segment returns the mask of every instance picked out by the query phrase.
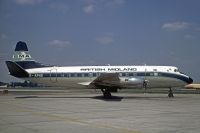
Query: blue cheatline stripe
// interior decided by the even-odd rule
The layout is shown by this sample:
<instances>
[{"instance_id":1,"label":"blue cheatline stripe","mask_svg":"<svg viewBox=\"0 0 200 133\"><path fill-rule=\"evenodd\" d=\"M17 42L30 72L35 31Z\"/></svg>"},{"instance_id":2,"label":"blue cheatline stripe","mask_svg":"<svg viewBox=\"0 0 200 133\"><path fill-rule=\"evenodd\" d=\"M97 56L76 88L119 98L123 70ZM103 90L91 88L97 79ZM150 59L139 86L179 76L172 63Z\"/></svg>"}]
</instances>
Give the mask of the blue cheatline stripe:
<instances>
[{"instance_id":1,"label":"blue cheatline stripe","mask_svg":"<svg viewBox=\"0 0 200 133\"><path fill-rule=\"evenodd\" d=\"M175 78L183 81L187 83L189 82L189 78L181 75L176 74L166 73L160 72L160 75L164 77L166 77Z\"/></svg>"},{"instance_id":2,"label":"blue cheatline stripe","mask_svg":"<svg viewBox=\"0 0 200 133\"><path fill-rule=\"evenodd\" d=\"M96 77L99 75L96 73L92 73L90 76L90 73L44 73L42 74L43 76L41 77ZM165 77L178 79L183 81L187 83L189 83L190 82L188 77L176 74L168 73L160 72L156 72L157 73L159 77ZM150 72L144 73L139 72L137 73L130 73L126 74L122 73L121 75L123 75L120 77L127 77L127 75L130 77L144 77L146 75L147 77L151 76L152 77L158 77L154 75L151 74L155 72ZM31 77L38 77L36 73L36 76L35 74L31 74ZM134 76L129 76L131 75L136 75Z\"/></svg>"},{"instance_id":3,"label":"blue cheatline stripe","mask_svg":"<svg viewBox=\"0 0 200 133\"><path fill-rule=\"evenodd\" d=\"M16 63L22 67L24 69L38 68L49 67L53 67L49 65L45 65L35 61L17 61Z\"/></svg>"}]
</instances>

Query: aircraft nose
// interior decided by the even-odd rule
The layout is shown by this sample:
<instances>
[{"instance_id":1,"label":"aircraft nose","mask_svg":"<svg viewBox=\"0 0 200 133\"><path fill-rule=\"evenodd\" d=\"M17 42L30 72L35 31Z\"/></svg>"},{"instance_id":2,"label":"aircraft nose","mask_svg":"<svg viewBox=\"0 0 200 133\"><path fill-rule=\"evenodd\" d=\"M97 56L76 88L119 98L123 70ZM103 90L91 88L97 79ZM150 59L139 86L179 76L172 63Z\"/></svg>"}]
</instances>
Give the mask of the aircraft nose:
<instances>
[{"instance_id":1,"label":"aircraft nose","mask_svg":"<svg viewBox=\"0 0 200 133\"><path fill-rule=\"evenodd\" d=\"M189 77L188 80L188 84L189 84L193 83L193 79Z\"/></svg>"}]
</instances>

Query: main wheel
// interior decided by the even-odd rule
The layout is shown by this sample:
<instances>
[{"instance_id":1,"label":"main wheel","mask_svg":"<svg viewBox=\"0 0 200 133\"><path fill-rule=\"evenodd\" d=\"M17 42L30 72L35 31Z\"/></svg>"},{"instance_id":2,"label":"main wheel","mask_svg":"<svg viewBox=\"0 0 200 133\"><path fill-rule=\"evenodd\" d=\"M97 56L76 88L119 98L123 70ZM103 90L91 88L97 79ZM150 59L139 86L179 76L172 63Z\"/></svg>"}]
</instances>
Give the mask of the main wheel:
<instances>
[{"instance_id":1,"label":"main wheel","mask_svg":"<svg viewBox=\"0 0 200 133\"><path fill-rule=\"evenodd\" d=\"M101 89L103 93L104 98L108 99L112 97L111 92L107 89Z\"/></svg>"}]
</instances>

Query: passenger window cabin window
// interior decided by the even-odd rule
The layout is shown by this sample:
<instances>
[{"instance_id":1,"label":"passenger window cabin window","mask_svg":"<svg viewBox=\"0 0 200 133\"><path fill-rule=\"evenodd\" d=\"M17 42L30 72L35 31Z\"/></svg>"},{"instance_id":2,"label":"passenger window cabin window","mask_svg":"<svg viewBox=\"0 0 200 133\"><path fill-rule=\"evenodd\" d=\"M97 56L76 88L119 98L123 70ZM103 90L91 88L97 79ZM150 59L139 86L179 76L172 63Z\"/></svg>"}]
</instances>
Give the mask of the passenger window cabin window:
<instances>
[{"instance_id":1,"label":"passenger window cabin window","mask_svg":"<svg viewBox=\"0 0 200 133\"><path fill-rule=\"evenodd\" d=\"M102 73L97 73L97 76L100 76L101 74Z\"/></svg>"},{"instance_id":2,"label":"passenger window cabin window","mask_svg":"<svg viewBox=\"0 0 200 133\"><path fill-rule=\"evenodd\" d=\"M134 76L138 76L138 73L134 73Z\"/></svg>"},{"instance_id":3,"label":"passenger window cabin window","mask_svg":"<svg viewBox=\"0 0 200 133\"><path fill-rule=\"evenodd\" d=\"M145 76L150 76L150 73L145 73Z\"/></svg>"},{"instance_id":4,"label":"passenger window cabin window","mask_svg":"<svg viewBox=\"0 0 200 133\"><path fill-rule=\"evenodd\" d=\"M119 73L119 77L122 77L122 73Z\"/></svg>"},{"instance_id":5,"label":"passenger window cabin window","mask_svg":"<svg viewBox=\"0 0 200 133\"><path fill-rule=\"evenodd\" d=\"M135 75L133 73L129 73L130 78L131 77Z\"/></svg>"},{"instance_id":6,"label":"passenger window cabin window","mask_svg":"<svg viewBox=\"0 0 200 133\"><path fill-rule=\"evenodd\" d=\"M154 73L150 73L150 76L154 76Z\"/></svg>"},{"instance_id":7,"label":"passenger window cabin window","mask_svg":"<svg viewBox=\"0 0 200 133\"><path fill-rule=\"evenodd\" d=\"M79 73L78 72L77 77L82 77L82 73Z\"/></svg>"},{"instance_id":8,"label":"passenger window cabin window","mask_svg":"<svg viewBox=\"0 0 200 133\"><path fill-rule=\"evenodd\" d=\"M69 77L69 75L70 74L66 73L65 72L64 77Z\"/></svg>"},{"instance_id":9,"label":"passenger window cabin window","mask_svg":"<svg viewBox=\"0 0 200 133\"><path fill-rule=\"evenodd\" d=\"M71 72L70 77L75 77L75 75L76 74L72 73Z\"/></svg>"},{"instance_id":10,"label":"passenger window cabin window","mask_svg":"<svg viewBox=\"0 0 200 133\"><path fill-rule=\"evenodd\" d=\"M55 73L51 73L51 75L49 76L53 77L57 77L57 74Z\"/></svg>"},{"instance_id":11,"label":"passenger window cabin window","mask_svg":"<svg viewBox=\"0 0 200 133\"><path fill-rule=\"evenodd\" d=\"M96 77L98 75L95 73L93 73L93 77Z\"/></svg>"},{"instance_id":12,"label":"passenger window cabin window","mask_svg":"<svg viewBox=\"0 0 200 133\"><path fill-rule=\"evenodd\" d=\"M35 77L35 74L31 74L31 77Z\"/></svg>"},{"instance_id":13,"label":"passenger window cabin window","mask_svg":"<svg viewBox=\"0 0 200 133\"><path fill-rule=\"evenodd\" d=\"M122 77L126 77L126 73L122 73Z\"/></svg>"},{"instance_id":14,"label":"passenger window cabin window","mask_svg":"<svg viewBox=\"0 0 200 133\"><path fill-rule=\"evenodd\" d=\"M59 73L58 72L57 77L61 77L62 75L63 74Z\"/></svg>"},{"instance_id":15,"label":"passenger window cabin window","mask_svg":"<svg viewBox=\"0 0 200 133\"><path fill-rule=\"evenodd\" d=\"M154 73L154 76L158 76L158 73Z\"/></svg>"},{"instance_id":16,"label":"passenger window cabin window","mask_svg":"<svg viewBox=\"0 0 200 133\"><path fill-rule=\"evenodd\" d=\"M43 77L50 77L50 74L43 74Z\"/></svg>"},{"instance_id":17,"label":"passenger window cabin window","mask_svg":"<svg viewBox=\"0 0 200 133\"><path fill-rule=\"evenodd\" d=\"M89 74L88 73L84 73L84 77L89 77Z\"/></svg>"},{"instance_id":18,"label":"passenger window cabin window","mask_svg":"<svg viewBox=\"0 0 200 133\"><path fill-rule=\"evenodd\" d=\"M137 76L145 76L145 73L137 73Z\"/></svg>"}]
</instances>

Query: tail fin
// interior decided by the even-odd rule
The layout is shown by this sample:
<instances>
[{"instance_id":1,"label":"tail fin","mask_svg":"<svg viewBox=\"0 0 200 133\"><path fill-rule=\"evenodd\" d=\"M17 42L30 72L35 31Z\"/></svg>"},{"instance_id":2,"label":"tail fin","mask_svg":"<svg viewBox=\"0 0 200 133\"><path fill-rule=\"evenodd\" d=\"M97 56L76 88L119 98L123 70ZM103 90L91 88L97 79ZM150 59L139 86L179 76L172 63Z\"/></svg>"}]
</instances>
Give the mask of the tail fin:
<instances>
[{"instance_id":1,"label":"tail fin","mask_svg":"<svg viewBox=\"0 0 200 133\"><path fill-rule=\"evenodd\" d=\"M28 48L25 42L20 41L16 44L15 51L13 56L13 60L14 62L23 61L34 61L31 56L28 50Z\"/></svg>"},{"instance_id":2,"label":"tail fin","mask_svg":"<svg viewBox=\"0 0 200 133\"><path fill-rule=\"evenodd\" d=\"M10 73L10 75L20 78L29 77L29 74L27 70L26 69L36 68L47 67L48 67L48 65L44 65L33 60L28 50L28 48L25 42L19 41L16 45L15 51L13 57L13 61L6 61L6 64Z\"/></svg>"},{"instance_id":3,"label":"tail fin","mask_svg":"<svg viewBox=\"0 0 200 133\"><path fill-rule=\"evenodd\" d=\"M24 69L39 68L43 67L47 67L50 65L44 65L35 61L31 56L28 50L28 48L25 42L21 41L20 41L16 44L15 51L13 57L13 62L14 62L22 68Z\"/></svg>"}]
</instances>

